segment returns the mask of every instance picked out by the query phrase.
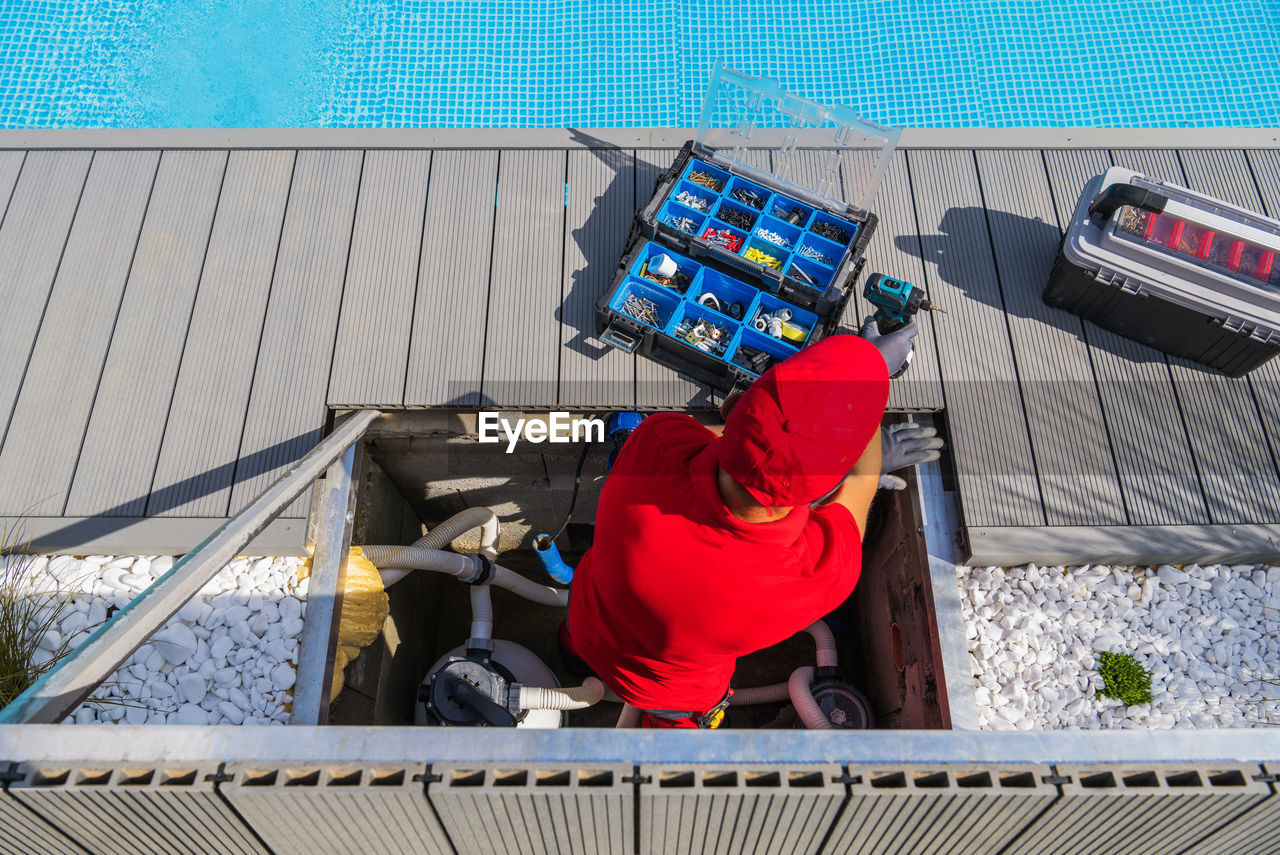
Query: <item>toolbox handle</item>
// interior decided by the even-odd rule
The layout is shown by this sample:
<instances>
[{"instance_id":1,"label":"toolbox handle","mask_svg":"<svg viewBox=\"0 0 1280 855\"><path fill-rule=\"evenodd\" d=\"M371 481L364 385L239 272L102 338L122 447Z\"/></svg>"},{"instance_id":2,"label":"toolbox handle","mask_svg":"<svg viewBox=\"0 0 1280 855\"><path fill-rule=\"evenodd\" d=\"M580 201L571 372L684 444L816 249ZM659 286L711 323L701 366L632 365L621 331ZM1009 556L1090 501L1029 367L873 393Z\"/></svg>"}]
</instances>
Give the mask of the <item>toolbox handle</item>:
<instances>
[{"instance_id":1,"label":"toolbox handle","mask_svg":"<svg viewBox=\"0 0 1280 855\"><path fill-rule=\"evenodd\" d=\"M1120 207L1136 207L1156 214L1163 213L1168 198L1158 193L1130 184L1117 183L1108 187L1096 195L1089 205L1089 215L1108 219Z\"/></svg>"},{"instance_id":2,"label":"toolbox handle","mask_svg":"<svg viewBox=\"0 0 1280 855\"><path fill-rule=\"evenodd\" d=\"M627 353L634 353L640 344L641 339L611 324L598 336L601 340Z\"/></svg>"}]
</instances>

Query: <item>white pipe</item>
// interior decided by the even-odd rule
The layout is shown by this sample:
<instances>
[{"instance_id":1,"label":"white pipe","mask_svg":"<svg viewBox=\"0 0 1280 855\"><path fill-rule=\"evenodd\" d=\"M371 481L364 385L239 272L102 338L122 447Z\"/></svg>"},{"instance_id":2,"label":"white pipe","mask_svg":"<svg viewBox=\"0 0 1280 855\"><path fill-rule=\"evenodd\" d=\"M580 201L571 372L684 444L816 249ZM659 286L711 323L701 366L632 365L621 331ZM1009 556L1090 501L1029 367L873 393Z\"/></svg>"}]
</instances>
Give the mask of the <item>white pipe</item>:
<instances>
[{"instance_id":1,"label":"white pipe","mask_svg":"<svg viewBox=\"0 0 1280 855\"><path fill-rule=\"evenodd\" d=\"M519 707L526 710L569 710L582 709L598 703L604 696L604 684L594 677L587 677L581 686L574 688L551 688L522 686L519 695Z\"/></svg>"},{"instance_id":2,"label":"white pipe","mask_svg":"<svg viewBox=\"0 0 1280 855\"><path fill-rule=\"evenodd\" d=\"M568 589L562 589L540 584L526 578L505 567L495 566L495 572L491 584L505 588L533 602L554 607L567 608L569 593Z\"/></svg>"},{"instance_id":3,"label":"white pipe","mask_svg":"<svg viewBox=\"0 0 1280 855\"><path fill-rule=\"evenodd\" d=\"M836 667L838 662L835 638L827 625L821 620L817 620L805 629L813 637L816 647L816 661L818 667Z\"/></svg>"},{"instance_id":4,"label":"white pipe","mask_svg":"<svg viewBox=\"0 0 1280 855\"><path fill-rule=\"evenodd\" d=\"M423 569L446 573L465 580L475 575L476 567L473 557L429 548L374 545L362 547L365 557L377 567L384 579L384 587L397 581L412 570ZM555 607L567 607L569 590L538 584L504 567L495 565L490 584L505 588L531 601Z\"/></svg>"},{"instance_id":5,"label":"white pipe","mask_svg":"<svg viewBox=\"0 0 1280 855\"><path fill-rule=\"evenodd\" d=\"M628 704L624 704L622 711L615 727L621 729L626 729L639 727L642 712L640 709Z\"/></svg>"},{"instance_id":6,"label":"white pipe","mask_svg":"<svg viewBox=\"0 0 1280 855\"><path fill-rule=\"evenodd\" d=\"M786 681L781 683L740 689L735 689L734 693L730 700L732 706L746 706L785 701L789 698L789 685Z\"/></svg>"},{"instance_id":7,"label":"white pipe","mask_svg":"<svg viewBox=\"0 0 1280 855\"><path fill-rule=\"evenodd\" d=\"M493 612L490 589L489 585L478 585L471 588L470 595L472 618L470 634L470 639L491 640L493 629Z\"/></svg>"},{"instance_id":8,"label":"white pipe","mask_svg":"<svg viewBox=\"0 0 1280 855\"><path fill-rule=\"evenodd\" d=\"M811 692L811 686L815 671L812 666L805 666L795 670L788 681L790 698L800 718L807 729L816 730L834 729L833 725L819 707Z\"/></svg>"}]
</instances>

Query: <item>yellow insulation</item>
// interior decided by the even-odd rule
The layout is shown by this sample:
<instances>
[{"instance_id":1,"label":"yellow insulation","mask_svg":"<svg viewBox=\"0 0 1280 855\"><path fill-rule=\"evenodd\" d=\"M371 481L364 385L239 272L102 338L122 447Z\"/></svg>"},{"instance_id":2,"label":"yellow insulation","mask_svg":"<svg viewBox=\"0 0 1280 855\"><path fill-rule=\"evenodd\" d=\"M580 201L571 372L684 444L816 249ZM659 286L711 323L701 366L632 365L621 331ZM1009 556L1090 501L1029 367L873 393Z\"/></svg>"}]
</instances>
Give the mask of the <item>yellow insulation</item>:
<instances>
[{"instance_id":1,"label":"yellow insulation","mask_svg":"<svg viewBox=\"0 0 1280 855\"><path fill-rule=\"evenodd\" d=\"M330 701L336 699L344 684L344 669L361 651L378 637L389 611L389 601L376 567L364 557L361 548L357 546L350 550L344 583L342 587L342 608L339 626ZM298 579L306 578L310 573L310 559L299 568Z\"/></svg>"}]
</instances>

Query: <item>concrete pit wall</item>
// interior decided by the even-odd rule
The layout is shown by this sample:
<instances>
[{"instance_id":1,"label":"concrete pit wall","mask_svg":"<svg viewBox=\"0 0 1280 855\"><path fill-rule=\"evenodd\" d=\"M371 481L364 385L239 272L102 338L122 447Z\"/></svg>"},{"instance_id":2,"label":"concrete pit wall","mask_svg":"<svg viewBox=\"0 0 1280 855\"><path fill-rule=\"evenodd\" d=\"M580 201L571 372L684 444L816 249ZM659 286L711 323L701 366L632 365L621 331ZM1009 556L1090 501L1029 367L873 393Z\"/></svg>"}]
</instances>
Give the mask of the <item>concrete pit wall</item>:
<instances>
[{"instance_id":1,"label":"concrete pit wall","mask_svg":"<svg viewBox=\"0 0 1280 855\"><path fill-rule=\"evenodd\" d=\"M535 534L557 529L569 507L581 444L522 443L509 455L504 444L479 444L474 415L431 411L399 414L383 421L369 437L354 543L411 542L417 531L404 534L399 541L377 540L394 534L394 527L372 528L374 518L413 514L432 525L469 506L491 506L501 519L501 563L542 583L549 583L530 546ZM851 599L828 618L841 644L841 661L847 677L870 697L881 728L937 728L949 726L918 495L913 485L908 491L880 493L869 520L862 577ZM421 667L414 679L409 668L397 669L394 684L386 680L392 673L376 665L387 646L374 643L348 671L348 680L372 704L347 708L366 712L337 719L339 723L405 724L406 685L417 686L430 662L466 639L469 616L468 588L433 574L414 574L389 590L393 615L388 622L400 645L410 642L419 653L399 657ZM522 643L551 666L563 683L575 682L561 668L553 636L562 616L557 610L525 603L504 591L495 591L496 636ZM610 444L589 445L570 536L560 539L566 560L574 564L588 543ZM749 686L784 681L795 667L813 663L813 644L802 634L781 646L742 659L734 685ZM731 709L730 727L756 727L772 722L781 706ZM613 726L618 706L606 705L570 716L570 726ZM475 550L479 540L474 534L454 542L459 551Z\"/></svg>"}]
</instances>

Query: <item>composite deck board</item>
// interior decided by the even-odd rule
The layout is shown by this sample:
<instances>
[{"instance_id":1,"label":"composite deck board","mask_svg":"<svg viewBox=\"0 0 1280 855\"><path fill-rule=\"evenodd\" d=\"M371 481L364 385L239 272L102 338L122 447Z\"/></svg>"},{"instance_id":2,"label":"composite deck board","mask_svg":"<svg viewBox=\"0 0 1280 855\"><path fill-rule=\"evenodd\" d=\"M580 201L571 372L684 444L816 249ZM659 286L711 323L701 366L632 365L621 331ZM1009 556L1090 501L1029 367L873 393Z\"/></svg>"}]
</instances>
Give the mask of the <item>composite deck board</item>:
<instances>
[{"instance_id":1,"label":"composite deck board","mask_svg":"<svg viewBox=\"0 0 1280 855\"><path fill-rule=\"evenodd\" d=\"M647 357L641 356L636 360L636 401L638 407L649 409L671 409L712 407L717 405L717 395L707 385L669 368ZM678 153L678 149L639 149L635 155L635 197L637 207L643 207L652 198L658 178L670 167Z\"/></svg>"},{"instance_id":2,"label":"composite deck board","mask_svg":"<svg viewBox=\"0 0 1280 855\"><path fill-rule=\"evenodd\" d=\"M423 150L378 150L366 152L328 395L329 406L400 407L403 403L417 280L421 261L420 252L424 234L424 211L431 168L431 152ZM431 226L448 232L453 231L447 221Z\"/></svg>"},{"instance_id":3,"label":"composite deck board","mask_svg":"<svg viewBox=\"0 0 1280 855\"><path fill-rule=\"evenodd\" d=\"M635 211L635 160L632 151L610 150L568 151L568 187L564 247L564 271L560 309L560 337L558 406L565 407L631 408L635 402L635 356L602 343L596 336L596 303L614 281Z\"/></svg>"},{"instance_id":4,"label":"composite deck board","mask_svg":"<svg viewBox=\"0 0 1280 855\"><path fill-rule=\"evenodd\" d=\"M26 156L26 152L19 150L0 151L0 226L1 226L15 187Z\"/></svg>"},{"instance_id":5,"label":"composite deck board","mask_svg":"<svg viewBox=\"0 0 1280 855\"><path fill-rule=\"evenodd\" d=\"M946 323L935 324L952 446L964 519L968 525L1044 525L1045 517L1014 360L972 152L966 149L908 152L913 197L921 230L928 290L932 299L948 309Z\"/></svg>"},{"instance_id":6,"label":"composite deck board","mask_svg":"<svg viewBox=\"0 0 1280 855\"><path fill-rule=\"evenodd\" d=\"M1275 174L1266 172L1267 156L1276 152L1246 152L1238 150L1196 150L1179 152L1188 188L1234 203L1246 209L1274 217L1280 216L1280 206L1275 196L1268 200L1268 192L1276 191ZM1274 465L1280 470L1280 363L1275 358L1247 374L1247 381L1253 394ZM1265 169L1255 169L1248 158L1253 155L1263 155L1258 161Z\"/></svg>"},{"instance_id":7,"label":"composite deck board","mask_svg":"<svg viewBox=\"0 0 1280 855\"><path fill-rule=\"evenodd\" d=\"M0 514L60 515L84 436L147 206L160 155L157 151L98 152L91 166L25 378L0 455L0 484L6 484Z\"/></svg>"},{"instance_id":8,"label":"composite deck board","mask_svg":"<svg viewBox=\"0 0 1280 855\"><path fill-rule=\"evenodd\" d=\"M1229 378L1192 361L1172 356L1168 358L1174 385L1178 395L1212 524L1280 521L1280 481L1247 378ZM1117 164L1182 185L1187 183L1177 152L1166 150L1147 151L1112 151Z\"/></svg>"},{"instance_id":9,"label":"composite deck board","mask_svg":"<svg viewBox=\"0 0 1280 855\"><path fill-rule=\"evenodd\" d=\"M1273 455L1280 455L1280 363L1274 358L1249 376ZM1274 219L1280 219L1280 151L1271 150L1246 151L1246 158L1261 198L1261 210Z\"/></svg>"},{"instance_id":10,"label":"composite deck board","mask_svg":"<svg viewBox=\"0 0 1280 855\"><path fill-rule=\"evenodd\" d=\"M927 290L923 259L905 154L894 154L871 209L880 220L866 251L867 261L842 320L841 330L857 334L864 319L874 314L875 307L863 299L862 290L867 278L876 271L906 281ZM891 383L888 407L892 410L941 410L944 405L935 327L937 323L945 323L946 318L935 319L933 311L917 314L918 333L911 367L904 375ZM846 177L845 197L850 199L852 178Z\"/></svg>"},{"instance_id":11,"label":"composite deck board","mask_svg":"<svg viewBox=\"0 0 1280 855\"><path fill-rule=\"evenodd\" d=\"M1129 522L1134 525L1209 524L1208 513L1178 401L1164 353L1116 334L1083 320L1083 333L1087 342ZM1061 150L1043 152L1060 232L1068 228L1080 193L1087 181L1112 165L1109 152L1097 150Z\"/></svg>"},{"instance_id":12,"label":"composite deck board","mask_svg":"<svg viewBox=\"0 0 1280 855\"><path fill-rule=\"evenodd\" d=\"M147 507L149 516L222 517L228 513L231 488L257 359L295 158L294 151L231 151L200 284Z\"/></svg>"},{"instance_id":13,"label":"composite deck board","mask_svg":"<svg viewBox=\"0 0 1280 855\"><path fill-rule=\"evenodd\" d=\"M977 151L976 159L999 281L1033 448L1048 525L1112 525L1127 521L1116 469L1096 387L1090 356L1079 317L1047 305L1041 297L1056 256L1060 237L1042 155L1037 151Z\"/></svg>"},{"instance_id":14,"label":"composite deck board","mask_svg":"<svg viewBox=\"0 0 1280 855\"><path fill-rule=\"evenodd\" d=\"M563 150L511 150L500 153L493 242L493 260L485 337L482 405L502 407L544 406L555 400L560 338L559 305L563 265L567 152Z\"/></svg>"},{"instance_id":15,"label":"composite deck board","mask_svg":"<svg viewBox=\"0 0 1280 855\"><path fill-rule=\"evenodd\" d=\"M75 542L115 548L129 538L173 550L195 544L220 519L239 509L320 440L332 406L477 406L677 409L717 405L719 395L657 362L602 348L594 333L594 302L613 280L632 217L678 152L671 149L442 150L0 152L0 306L11 326L0 348L0 414L0 519L11 520L48 493L60 508L37 510L41 542L63 551ZM871 208L881 219L859 287L873 269L913 281L952 314L924 317L914 368L895 384L889 406L913 411L947 406L965 521L984 559L1044 541L1123 545L1117 553L1137 561L1144 542L1176 531L1176 555L1218 543L1213 554L1232 555L1226 531L1264 539L1280 515L1280 366L1266 365L1241 382L1228 380L1043 306L1039 291L1082 184L1113 161L1109 152L903 151L894 158ZM1280 209L1280 151L1115 152L1115 160L1275 216ZM303 544L309 492L284 513L264 543L281 552ZM800 151L789 178L807 185L822 172L818 154ZM852 303L842 328L854 330L860 313ZM754 150L746 160L767 170L771 159Z\"/></svg>"},{"instance_id":16,"label":"composite deck board","mask_svg":"<svg viewBox=\"0 0 1280 855\"><path fill-rule=\"evenodd\" d=\"M404 396L406 407L443 406L473 407L479 404L485 342L484 332L489 298L495 206L495 186L498 179L498 152L493 150L441 150L433 153L432 179L426 207Z\"/></svg>"},{"instance_id":17,"label":"composite deck board","mask_svg":"<svg viewBox=\"0 0 1280 855\"><path fill-rule=\"evenodd\" d=\"M53 152L35 151L27 154L13 189L2 187L9 199L0 234L0 315L4 320L4 334L0 336L0 437L6 432L33 347L92 159L92 153L87 151ZM6 175L12 172L12 161L7 161Z\"/></svg>"},{"instance_id":18,"label":"composite deck board","mask_svg":"<svg viewBox=\"0 0 1280 855\"><path fill-rule=\"evenodd\" d=\"M92 410L63 513L70 516L142 516L145 512L206 253L228 155L226 151L167 151L162 154Z\"/></svg>"},{"instance_id":19,"label":"composite deck board","mask_svg":"<svg viewBox=\"0 0 1280 855\"><path fill-rule=\"evenodd\" d=\"M231 497L230 514L235 514L321 440L328 414L325 403L363 158L359 150L298 151L244 428ZM309 511L310 495L304 492L281 516L302 517Z\"/></svg>"}]
</instances>

